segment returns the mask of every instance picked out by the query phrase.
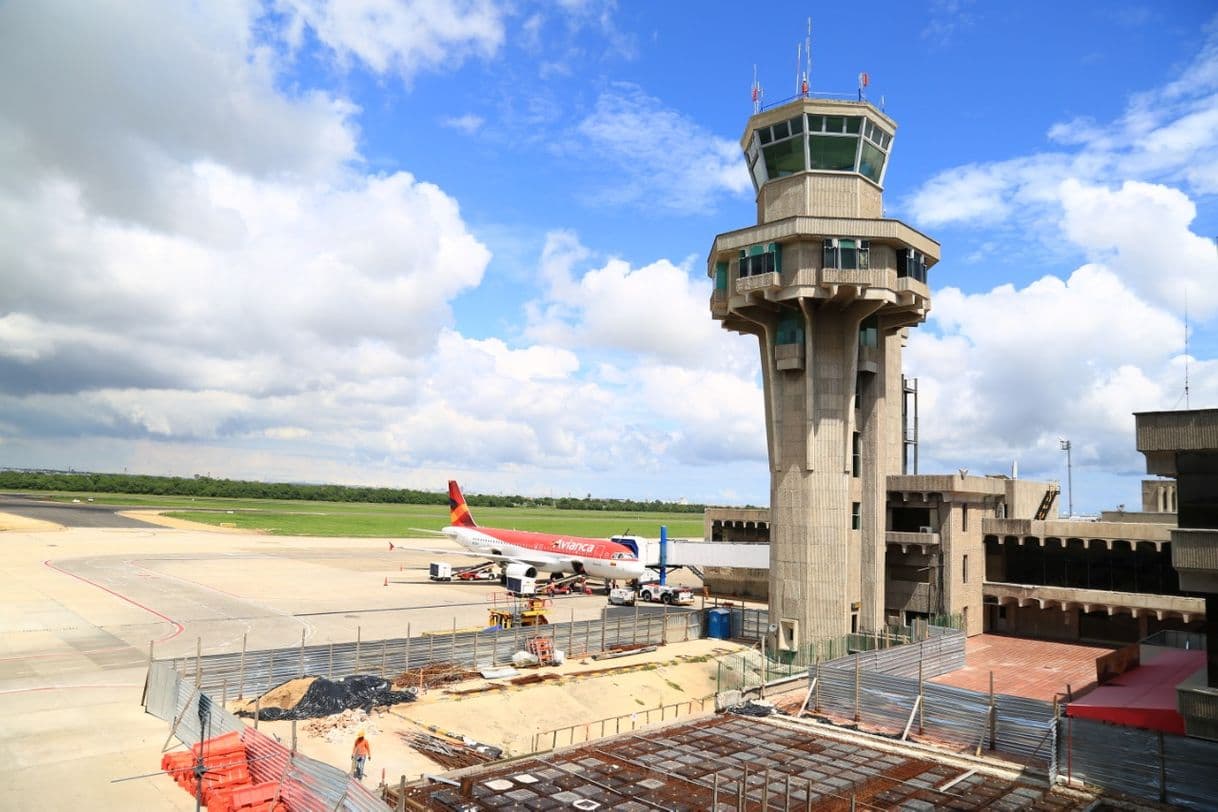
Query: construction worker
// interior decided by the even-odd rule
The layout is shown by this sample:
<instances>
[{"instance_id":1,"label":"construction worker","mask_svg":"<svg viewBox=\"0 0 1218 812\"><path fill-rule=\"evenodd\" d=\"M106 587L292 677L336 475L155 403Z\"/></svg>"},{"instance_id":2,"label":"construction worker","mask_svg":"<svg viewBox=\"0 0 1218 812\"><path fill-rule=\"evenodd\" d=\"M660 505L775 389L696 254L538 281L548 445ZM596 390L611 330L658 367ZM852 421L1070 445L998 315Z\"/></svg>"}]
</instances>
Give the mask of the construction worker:
<instances>
[{"instance_id":1,"label":"construction worker","mask_svg":"<svg viewBox=\"0 0 1218 812\"><path fill-rule=\"evenodd\" d=\"M366 764L370 757L370 746L362 729L357 735L354 745L352 755L352 771L355 778L362 780L364 777Z\"/></svg>"}]
</instances>

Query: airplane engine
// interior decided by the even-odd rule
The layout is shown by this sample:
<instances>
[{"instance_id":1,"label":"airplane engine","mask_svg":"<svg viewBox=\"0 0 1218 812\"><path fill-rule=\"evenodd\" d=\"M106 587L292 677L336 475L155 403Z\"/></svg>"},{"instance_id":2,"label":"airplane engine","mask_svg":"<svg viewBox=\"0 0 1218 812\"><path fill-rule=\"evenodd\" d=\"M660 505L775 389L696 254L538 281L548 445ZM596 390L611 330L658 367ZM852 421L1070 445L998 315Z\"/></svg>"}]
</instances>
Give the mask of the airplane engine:
<instances>
[{"instance_id":1,"label":"airplane engine","mask_svg":"<svg viewBox=\"0 0 1218 812\"><path fill-rule=\"evenodd\" d=\"M536 578L537 574L536 567L521 563L509 563L504 568L504 575L508 578Z\"/></svg>"}]
</instances>

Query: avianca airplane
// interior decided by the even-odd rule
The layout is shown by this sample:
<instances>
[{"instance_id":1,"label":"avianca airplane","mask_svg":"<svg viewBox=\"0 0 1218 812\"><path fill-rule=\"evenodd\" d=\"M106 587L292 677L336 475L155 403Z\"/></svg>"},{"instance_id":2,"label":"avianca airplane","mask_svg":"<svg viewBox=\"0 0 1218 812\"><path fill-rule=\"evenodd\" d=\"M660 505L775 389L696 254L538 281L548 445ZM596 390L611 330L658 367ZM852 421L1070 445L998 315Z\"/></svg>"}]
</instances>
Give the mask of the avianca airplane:
<instances>
[{"instance_id":1,"label":"avianca airplane","mask_svg":"<svg viewBox=\"0 0 1218 812\"><path fill-rule=\"evenodd\" d=\"M629 547L610 540L575 537L536 532L480 527L475 523L457 482L449 480L450 525L441 532L465 548L461 555L502 562L508 577L536 577L538 572L581 574L609 580L631 580L643 578L645 567ZM435 552L453 555L454 551L436 551Z\"/></svg>"}]
</instances>

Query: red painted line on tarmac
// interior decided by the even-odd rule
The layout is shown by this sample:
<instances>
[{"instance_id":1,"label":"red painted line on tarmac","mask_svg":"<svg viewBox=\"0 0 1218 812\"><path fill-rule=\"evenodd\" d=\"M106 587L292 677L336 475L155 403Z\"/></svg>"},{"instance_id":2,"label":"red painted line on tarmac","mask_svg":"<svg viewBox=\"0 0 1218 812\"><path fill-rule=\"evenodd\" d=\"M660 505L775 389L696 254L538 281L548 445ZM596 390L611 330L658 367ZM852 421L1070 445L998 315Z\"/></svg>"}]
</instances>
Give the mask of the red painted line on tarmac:
<instances>
[{"instance_id":1,"label":"red painted line on tarmac","mask_svg":"<svg viewBox=\"0 0 1218 812\"><path fill-rule=\"evenodd\" d=\"M0 690L0 695L34 692L86 689L138 688L143 684L129 683L127 684L99 684L77 685L64 685L44 686L25 688Z\"/></svg>"},{"instance_id":2,"label":"red painted line on tarmac","mask_svg":"<svg viewBox=\"0 0 1218 812\"><path fill-rule=\"evenodd\" d=\"M89 579L58 567L49 560L44 560L44 565L61 573L68 575L81 581L87 583L166 621L175 628L172 632L154 641L155 642L164 642L174 638L184 631L184 626L180 623L160 612L136 601L118 592Z\"/></svg>"}]
</instances>

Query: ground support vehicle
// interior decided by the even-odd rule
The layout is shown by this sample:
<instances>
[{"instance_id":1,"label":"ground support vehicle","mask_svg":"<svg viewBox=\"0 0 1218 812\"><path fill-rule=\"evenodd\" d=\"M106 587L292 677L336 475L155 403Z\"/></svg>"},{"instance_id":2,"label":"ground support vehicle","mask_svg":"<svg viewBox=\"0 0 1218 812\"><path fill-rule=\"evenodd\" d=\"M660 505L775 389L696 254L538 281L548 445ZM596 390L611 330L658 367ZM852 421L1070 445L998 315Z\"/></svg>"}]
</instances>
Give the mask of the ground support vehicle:
<instances>
[{"instance_id":1,"label":"ground support vehicle","mask_svg":"<svg viewBox=\"0 0 1218 812\"><path fill-rule=\"evenodd\" d=\"M625 587L616 587L609 590L608 603L615 605L633 605L636 600L636 594L635 590Z\"/></svg>"},{"instance_id":2,"label":"ground support vehicle","mask_svg":"<svg viewBox=\"0 0 1218 812\"><path fill-rule=\"evenodd\" d=\"M691 605L695 602L693 594L690 588L663 584L656 582L648 582L640 585L638 589L639 600L676 605Z\"/></svg>"},{"instance_id":3,"label":"ground support vehicle","mask_svg":"<svg viewBox=\"0 0 1218 812\"><path fill-rule=\"evenodd\" d=\"M454 567L446 562L429 562L429 580L440 582L451 581L455 579L464 581L475 580L494 580L497 576L493 569L497 566L496 562L489 561L471 565Z\"/></svg>"}]
</instances>

